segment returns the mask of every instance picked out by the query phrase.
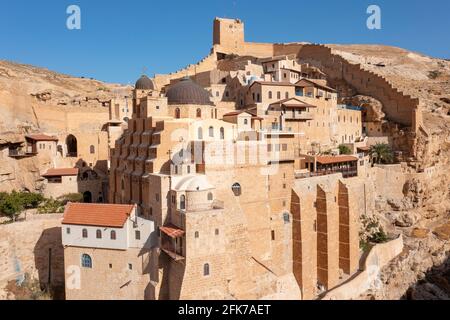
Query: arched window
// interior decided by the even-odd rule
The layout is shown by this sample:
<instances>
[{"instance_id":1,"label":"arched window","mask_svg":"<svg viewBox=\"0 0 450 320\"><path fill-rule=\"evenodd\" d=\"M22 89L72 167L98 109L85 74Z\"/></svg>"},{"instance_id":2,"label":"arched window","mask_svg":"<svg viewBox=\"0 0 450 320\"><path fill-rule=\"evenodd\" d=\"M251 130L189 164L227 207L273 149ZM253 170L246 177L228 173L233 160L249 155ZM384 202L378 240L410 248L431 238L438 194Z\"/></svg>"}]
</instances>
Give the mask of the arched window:
<instances>
[{"instance_id":1,"label":"arched window","mask_svg":"<svg viewBox=\"0 0 450 320\"><path fill-rule=\"evenodd\" d=\"M81 258L81 264L83 268L87 268L91 269L92 267L92 259L89 255L85 254L83 254Z\"/></svg>"},{"instance_id":2,"label":"arched window","mask_svg":"<svg viewBox=\"0 0 450 320\"><path fill-rule=\"evenodd\" d=\"M198 139L201 140L203 139L203 130L200 126L198 129Z\"/></svg>"},{"instance_id":3,"label":"arched window","mask_svg":"<svg viewBox=\"0 0 450 320\"><path fill-rule=\"evenodd\" d=\"M95 154L95 146L91 145L90 148L90 154Z\"/></svg>"},{"instance_id":4,"label":"arched window","mask_svg":"<svg viewBox=\"0 0 450 320\"><path fill-rule=\"evenodd\" d=\"M112 240L116 240L117 236L116 238L116 231L112 230L110 234L111 241Z\"/></svg>"},{"instance_id":5,"label":"arched window","mask_svg":"<svg viewBox=\"0 0 450 320\"><path fill-rule=\"evenodd\" d=\"M236 196L240 196L242 192L241 187L241 185L239 183L235 183L234 185L233 183L232 190L235 195Z\"/></svg>"},{"instance_id":6,"label":"arched window","mask_svg":"<svg viewBox=\"0 0 450 320\"><path fill-rule=\"evenodd\" d=\"M248 125L248 119L244 119L244 125Z\"/></svg>"},{"instance_id":7,"label":"arched window","mask_svg":"<svg viewBox=\"0 0 450 320\"><path fill-rule=\"evenodd\" d=\"M180 119L181 117L181 110L178 108L176 108L175 111L175 117L176 119Z\"/></svg>"},{"instance_id":8,"label":"arched window","mask_svg":"<svg viewBox=\"0 0 450 320\"><path fill-rule=\"evenodd\" d=\"M88 238L88 230L87 229L83 229L82 232L82 238Z\"/></svg>"},{"instance_id":9,"label":"arched window","mask_svg":"<svg viewBox=\"0 0 450 320\"><path fill-rule=\"evenodd\" d=\"M210 268L209 264L204 264L203 270L204 276L209 276L210 274Z\"/></svg>"},{"instance_id":10,"label":"arched window","mask_svg":"<svg viewBox=\"0 0 450 320\"><path fill-rule=\"evenodd\" d=\"M211 193L208 193L207 199L209 200L207 201L212 201L213 199L213 193L209 192Z\"/></svg>"},{"instance_id":11,"label":"arched window","mask_svg":"<svg viewBox=\"0 0 450 320\"><path fill-rule=\"evenodd\" d=\"M66 139L67 153L67 157L76 157L78 156L77 147L77 140L75 136L71 135L68 135Z\"/></svg>"},{"instance_id":12,"label":"arched window","mask_svg":"<svg viewBox=\"0 0 450 320\"><path fill-rule=\"evenodd\" d=\"M200 108L196 110L196 116L197 118L201 118L202 116L202 112Z\"/></svg>"},{"instance_id":13,"label":"arched window","mask_svg":"<svg viewBox=\"0 0 450 320\"><path fill-rule=\"evenodd\" d=\"M186 198L183 194L180 198L180 208L181 210L185 210L186 208Z\"/></svg>"},{"instance_id":14,"label":"arched window","mask_svg":"<svg viewBox=\"0 0 450 320\"><path fill-rule=\"evenodd\" d=\"M220 139L223 140L224 140L225 136L225 131L223 127L221 127L220 130Z\"/></svg>"},{"instance_id":15,"label":"arched window","mask_svg":"<svg viewBox=\"0 0 450 320\"><path fill-rule=\"evenodd\" d=\"M209 127L209 137L214 137L214 129L211 125L211 127Z\"/></svg>"},{"instance_id":16,"label":"arched window","mask_svg":"<svg viewBox=\"0 0 450 320\"><path fill-rule=\"evenodd\" d=\"M97 230L96 233L96 237L97 239L101 239L102 238L102 234L101 230Z\"/></svg>"}]
</instances>

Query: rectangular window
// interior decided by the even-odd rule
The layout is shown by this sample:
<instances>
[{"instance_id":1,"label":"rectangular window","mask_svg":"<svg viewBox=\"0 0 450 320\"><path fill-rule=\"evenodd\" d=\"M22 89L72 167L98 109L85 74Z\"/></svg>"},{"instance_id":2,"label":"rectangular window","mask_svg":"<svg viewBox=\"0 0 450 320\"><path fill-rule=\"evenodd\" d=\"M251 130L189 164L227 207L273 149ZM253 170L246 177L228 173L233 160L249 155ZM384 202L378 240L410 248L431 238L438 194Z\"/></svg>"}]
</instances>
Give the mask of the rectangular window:
<instances>
[{"instance_id":1,"label":"rectangular window","mask_svg":"<svg viewBox=\"0 0 450 320\"><path fill-rule=\"evenodd\" d=\"M271 237L272 241L275 241L275 232L273 229L271 232Z\"/></svg>"},{"instance_id":2,"label":"rectangular window","mask_svg":"<svg viewBox=\"0 0 450 320\"><path fill-rule=\"evenodd\" d=\"M287 144L282 144L282 151L287 151Z\"/></svg>"},{"instance_id":3,"label":"rectangular window","mask_svg":"<svg viewBox=\"0 0 450 320\"><path fill-rule=\"evenodd\" d=\"M159 202L160 198L159 197L159 193L156 193L155 196L157 202Z\"/></svg>"},{"instance_id":4,"label":"rectangular window","mask_svg":"<svg viewBox=\"0 0 450 320\"><path fill-rule=\"evenodd\" d=\"M135 238L136 240L140 240L141 239L141 235L140 231L135 231Z\"/></svg>"},{"instance_id":5,"label":"rectangular window","mask_svg":"<svg viewBox=\"0 0 450 320\"><path fill-rule=\"evenodd\" d=\"M132 264L128 264L128 268L129 270L133 270L133 265Z\"/></svg>"},{"instance_id":6,"label":"rectangular window","mask_svg":"<svg viewBox=\"0 0 450 320\"><path fill-rule=\"evenodd\" d=\"M70 228L66 228L66 232L67 234L71 234L71 229Z\"/></svg>"}]
</instances>

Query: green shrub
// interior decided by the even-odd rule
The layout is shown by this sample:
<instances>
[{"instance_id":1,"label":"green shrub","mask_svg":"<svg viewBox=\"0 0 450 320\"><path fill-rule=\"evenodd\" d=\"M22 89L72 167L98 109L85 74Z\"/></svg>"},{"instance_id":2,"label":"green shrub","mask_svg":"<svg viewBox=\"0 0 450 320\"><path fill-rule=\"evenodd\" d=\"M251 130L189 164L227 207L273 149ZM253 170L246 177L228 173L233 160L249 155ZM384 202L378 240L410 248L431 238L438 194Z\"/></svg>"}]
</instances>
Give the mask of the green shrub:
<instances>
[{"instance_id":1,"label":"green shrub","mask_svg":"<svg viewBox=\"0 0 450 320\"><path fill-rule=\"evenodd\" d=\"M56 200L62 201L63 205L65 205L69 202L80 203L82 203L84 199L83 194L79 193L70 193L72 194L67 194L60 197Z\"/></svg>"},{"instance_id":2,"label":"green shrub","mask_svg":"<svg viewBox=\"0 0 450 320\"><path fill-rule=\"evenodd\" d=\"M371 235L368 239L370 242L378 244L382 243L386 243L389 239L387 235L381 227L380 230L377 232Z\"/></svg>"},{"instance_id":3,"label":"green shrub","mask_svg":"<svg viewBox=\"0 0 450 320\"><path fill-rule=\"evenodd\" d=\"M5 216L9 217L12 221L15 221L17 217L21 212L23 209L21 202L17 199L16 195L11 194L3 198L0 203L0 213Z\"/></svg>"},{"instance_id":4,"label":"green shrub","mask_svg":"<svg viewBox=\"0 0 450 320\"><path fill-rule=\"evenodd\" d=\"M45 214L62 213L64 212L64 208L65 204L61 201L52 199L46 199L42 205L38 208L38 213L41 214Z\"/></svg>"},{"instance_id":5,"label":"green shrub","mask_svg":"<svg viewBox=\"0 0 450 320\"><path fill-rule=\"evenodd\" d=\"M352 153L351 149L348 146L344 145L340 145L339 147L339 151L341 155L351 155Z\"/></svg>"}]
</instances>

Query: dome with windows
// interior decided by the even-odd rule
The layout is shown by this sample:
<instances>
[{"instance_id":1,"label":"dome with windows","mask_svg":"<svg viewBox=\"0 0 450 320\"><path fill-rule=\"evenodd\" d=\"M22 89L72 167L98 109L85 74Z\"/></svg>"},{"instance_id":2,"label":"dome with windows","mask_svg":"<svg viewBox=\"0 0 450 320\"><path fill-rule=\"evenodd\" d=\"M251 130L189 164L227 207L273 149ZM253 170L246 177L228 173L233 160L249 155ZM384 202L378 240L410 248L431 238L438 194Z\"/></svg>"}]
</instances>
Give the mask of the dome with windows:
<instances>
[{"instance_id":1,"label":"dome with windows","mask_svg":"<svg viewBox=\"0 0 450 320\"><path fill-rule=\"evenodd\" d=\"M155 88L153 81L147 76L146 75L142 75L137 81L135 85L135 89L140 90L154 90Z\"/></svg>"},{"instance_id":2,"label":"dome with windows","mask_svg":"<svg viewBox=\"0 0 450 320\"><path fill-rule=\"evenodd\" d=\"M191 78L186 77L181 80L175 84L171 86L166 95L168 99L168 104L179 104L208 105L212 105L210 98L210 93L205 89L190 79Z\"/></svg>"},{"instance_id":3,"label":"dome with windows","mask_svg":"<svg viewBox=\"0 0 450 320\"><path fill-rule=\"evenodd\" d=\"M209 182L206 176L204 175L194 175L196 176L192 176L186 177L184 178L179 181L178 182L175 187L175 190L180 191L185 191L189 192L196 191L203 191L215 189L214 188Z\"/></svg>"}]
</instances>

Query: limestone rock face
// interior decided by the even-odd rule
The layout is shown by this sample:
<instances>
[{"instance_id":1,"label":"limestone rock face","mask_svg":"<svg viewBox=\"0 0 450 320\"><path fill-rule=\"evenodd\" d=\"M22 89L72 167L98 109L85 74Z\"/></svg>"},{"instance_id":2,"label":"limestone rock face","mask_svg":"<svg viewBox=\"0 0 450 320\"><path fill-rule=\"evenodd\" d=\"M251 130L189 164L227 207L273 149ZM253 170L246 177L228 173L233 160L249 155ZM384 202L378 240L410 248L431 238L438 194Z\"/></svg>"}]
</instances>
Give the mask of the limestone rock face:
<instances>
[{"instance_id":1,"label":"limestone rock face","mask_svg":"<svg viewBox=\"0 0 450 320\"><path fill-rule=\"evenodd\" d=\"M344 98L342 101L344 104L361 107L365 110L366 114L366 120L369 122L382 122L385 118L385 114L382 110L383 106L380 101L368 96L360 95L355 95L355 96Z\"/></svg>"}]
</instances>

